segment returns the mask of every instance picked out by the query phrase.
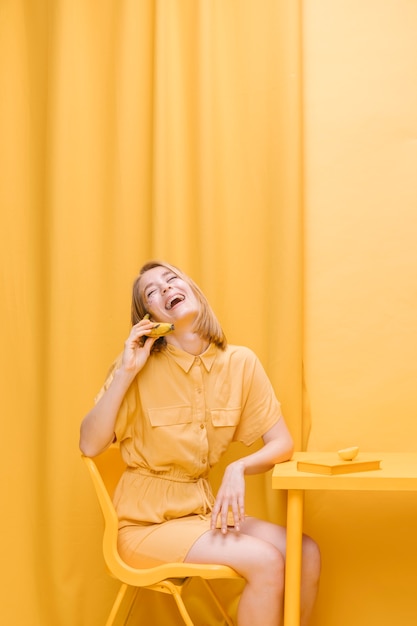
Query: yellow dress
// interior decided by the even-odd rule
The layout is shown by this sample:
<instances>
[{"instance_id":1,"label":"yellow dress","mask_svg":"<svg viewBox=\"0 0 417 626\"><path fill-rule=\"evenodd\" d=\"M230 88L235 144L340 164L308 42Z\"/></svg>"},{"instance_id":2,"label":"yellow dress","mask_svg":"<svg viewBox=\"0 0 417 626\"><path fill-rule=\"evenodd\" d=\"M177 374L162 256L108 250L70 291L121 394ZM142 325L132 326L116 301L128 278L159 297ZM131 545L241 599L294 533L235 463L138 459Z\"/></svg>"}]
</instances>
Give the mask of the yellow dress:
<instances>
[{"instance_id":1,"label":"yellow dress","mask_svg":"<svg viewBox=\"0 0 417 626\"><path fill-rule=\"evenodd\" d=\"M119 519L119 551L124 560L133 566L144 567L163 562L183 561L194 541L210 528L210 514L214 499L208 479L209 471L218 461L232 441L240 441L247 445L254 443L281 418L281 409L271 384L258 358L250 349L239 346L228 346L224 352L212 343L202 355L194 356L168 344L161 352L152 354L127 391L117 416L115 433L123 457L128 466L119 483L114 496L114 501ZM120 361L118 357L98 397L106 390Z\"/></svg>"}]
</instances>

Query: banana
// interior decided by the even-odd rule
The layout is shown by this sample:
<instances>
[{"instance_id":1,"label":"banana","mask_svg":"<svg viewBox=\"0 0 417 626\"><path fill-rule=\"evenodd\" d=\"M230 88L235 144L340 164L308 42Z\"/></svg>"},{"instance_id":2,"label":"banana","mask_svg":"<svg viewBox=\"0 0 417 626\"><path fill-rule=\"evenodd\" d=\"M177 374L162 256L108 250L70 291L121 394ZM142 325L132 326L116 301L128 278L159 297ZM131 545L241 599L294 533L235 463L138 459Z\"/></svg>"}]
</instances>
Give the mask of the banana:
<instances>
[{"instance_id":1,"label":"banana","mask_svg":"<svg viewBox=\"0 0 417 626\"><path fill-rule=\"evenodd\" d=\"M161 322L162 323L155 323L154 327L147 334L148 337L160 337L164 336L168 334L174 330L174 325L169 323L165 323ZM151 315L146 314L143 319L149 319Z\"/></svg>"},{"instance_id":2,"label":"banana","mask_svg":"<svg viewBox=\"0 0 417 626\"><path fill-rule=\"evenodd\" d=\"M149 337L161 337L166 335L174 330L174 326L173 324L165 323L156 323L155 325L147 335Z\"/></svg>"},{"instance_id":3,"label":"banana","mask_svg":"<svg viewBox=\"0 0 417 626\"><path fill-rule=\"evenodd\" d=\"M359 447L355 446L347 448L346 448L339 450L338 449L338 454L341 459L343 460L350 461L354 459L357 455L359 451Z\"/></svg>"}]
</instances>

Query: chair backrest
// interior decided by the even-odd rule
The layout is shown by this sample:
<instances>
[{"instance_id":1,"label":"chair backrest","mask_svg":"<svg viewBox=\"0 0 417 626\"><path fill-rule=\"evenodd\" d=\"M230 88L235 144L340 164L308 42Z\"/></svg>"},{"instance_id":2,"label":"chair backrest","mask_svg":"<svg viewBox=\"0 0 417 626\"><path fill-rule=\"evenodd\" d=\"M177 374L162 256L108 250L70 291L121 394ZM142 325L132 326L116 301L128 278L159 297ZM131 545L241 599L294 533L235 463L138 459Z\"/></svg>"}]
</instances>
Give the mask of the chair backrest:
<instances>
[{"instance_id":1,"label":"chair backrest","mask_svg":"<svg viewBox=\"0 0 417 626\"><path fill-rule=\"evenodd\" d=\"M123 460L119 448L115 445L111 445L108 449L93 459L99 473L102 481L110 497L112 497L118 482L122 474L126 468L126 464Z\"/></svg>"},{"instance_id":2,"label":"chair backrest","mask_svg":"<svg viewBox=\"0 0 417 626\"><path fill-rule=\"evenodd\" d=\"M126 466L121 456L119 449L115 446L111 446L97 457L92 458L82 455L82 459L86 465L93 483L100 506L104 521L103 551L106 564L112 574L114 560L120 558L117 549L118 517L112 502L112 497L117 484Z\"/></svg>"}]
</instances>

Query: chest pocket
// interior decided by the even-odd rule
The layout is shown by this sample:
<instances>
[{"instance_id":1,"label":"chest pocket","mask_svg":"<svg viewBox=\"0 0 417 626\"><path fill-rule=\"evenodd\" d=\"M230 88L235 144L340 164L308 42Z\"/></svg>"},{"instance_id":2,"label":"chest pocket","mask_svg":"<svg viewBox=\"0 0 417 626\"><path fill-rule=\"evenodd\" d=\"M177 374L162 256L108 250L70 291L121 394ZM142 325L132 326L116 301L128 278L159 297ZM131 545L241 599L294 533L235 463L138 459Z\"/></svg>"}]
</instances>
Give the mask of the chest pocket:
<instances>
[{"instance_id":1,"label":"chest pocket","mask_svg":"<svg viewBox=\"0 0 417 626\"><path fill-rule=\"evenodd\" d=\"M239 408L234 409L230 408L231 409L213 409L210 411L212 424L215 427L233 427L238 425L241 413L241 409Z\"/></svg>"},{"instance_id":2,"label":"chest pocket","mask_svg":"<svg viewBox=\"0 0 417 626\"><path fill-rule=\"evenodd\" d=\"M192 409L188 406L174 406L176 407L149 408L147 411L151 426L155 427L168 426L172 426L184 424L188 424L192 422Z\"/></svg>"}]
</instances>

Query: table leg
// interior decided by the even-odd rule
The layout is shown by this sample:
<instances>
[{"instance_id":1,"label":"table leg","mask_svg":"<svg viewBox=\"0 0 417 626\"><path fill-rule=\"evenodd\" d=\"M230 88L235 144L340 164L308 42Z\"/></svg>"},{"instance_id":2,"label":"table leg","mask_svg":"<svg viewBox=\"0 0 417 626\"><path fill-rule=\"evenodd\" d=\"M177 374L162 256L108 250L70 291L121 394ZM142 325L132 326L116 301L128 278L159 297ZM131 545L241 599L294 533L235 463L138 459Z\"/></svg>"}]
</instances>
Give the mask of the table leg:
<instances>
[{"instance_id":1,"label":"table leg","mask_svg":"<svg viewBox=\"0 0 417 626\"><path fill-rule=\"evenodd\" d=\"M300 626L300 601L301 579L302 543L303 521L303 502L304 490L288 490L287 513L287 550L285 576L284 621L284 626Z\"/></svg>"}]
</instances>

